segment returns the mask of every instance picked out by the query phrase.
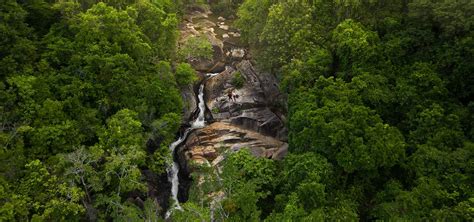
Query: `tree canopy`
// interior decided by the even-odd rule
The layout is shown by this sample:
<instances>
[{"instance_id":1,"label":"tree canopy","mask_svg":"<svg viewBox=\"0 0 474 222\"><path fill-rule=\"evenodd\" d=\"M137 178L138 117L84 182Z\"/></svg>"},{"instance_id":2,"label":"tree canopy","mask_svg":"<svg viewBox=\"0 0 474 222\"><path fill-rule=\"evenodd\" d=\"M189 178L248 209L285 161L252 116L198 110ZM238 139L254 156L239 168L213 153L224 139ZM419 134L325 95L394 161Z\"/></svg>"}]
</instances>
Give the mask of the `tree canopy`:
<instances>
[{"instance_id":1,"label":"tree canopy","mask_svg":"<svg viewBox=\"0 0 474 222\"><path fill-rule=\"evenodd\" d=\"M180 64L175 74L174 67L175 49L177 38L178 13L170 1L72 1L26 1L4 0L0 5L1 42L0 47L0 96L1 100L0 163L0 221L29 220L65 220L69 221L92 220L107 220L157 218L160 212L154 197L147 195L147 183L142 172L149 170L159 175L163 173L170 156L167 147L173 140L181 122L182 102L178 85L189 84L196 78L187 64ZM146 146L148 140L156 140L160 146L152 148Z\"/></svg>"},{"instance_id":2,"label":"tree canopy","mask_svg":"<svg viewBox=\"0 0 474 222\"><path fill-rule=\"evenodd\" d=\"M227 153L221 169L202 166L202 174L193 174L193 184L188 201L171 219L178 221L391 221L474 221L474 196L473 181L474 125L474 2L470 0L305 1L297 0L227 0L209 2L209 8L229 19L233 17L242 39L259 71L272 73L277 77L286 100L282 108L287 118L282 118L288 129L288 154L281 162L253 156L244 146L239 152ZM169 187L157 187L155 182L166 176L165 167L173 158L168 149L181 127L183 106L181 91L197 81L196 71L184 61L212 58L213 49L206 37L197 35L178 44L178 28L186 9L198 10L206 1L170 0L85 0L81 1L65 0L0 0L0 221L162 221L165 207L157 201L156 193L168 192ZM247 83L239 71L229 83L238 89Z\"/></svg>"}]
</instances>

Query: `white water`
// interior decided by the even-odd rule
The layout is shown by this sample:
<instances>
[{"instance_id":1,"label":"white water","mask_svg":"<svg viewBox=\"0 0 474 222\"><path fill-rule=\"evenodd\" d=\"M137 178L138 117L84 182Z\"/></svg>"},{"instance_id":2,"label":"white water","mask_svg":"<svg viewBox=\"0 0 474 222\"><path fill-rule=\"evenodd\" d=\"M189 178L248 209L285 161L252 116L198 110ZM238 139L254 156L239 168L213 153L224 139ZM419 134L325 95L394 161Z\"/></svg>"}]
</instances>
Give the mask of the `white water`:
<instances>
[{"instance_id":1,"label":"white water","mask_svg":"<svg viewBox=\"0 0 474 222\"><path fill-rule=\"evenodd\" d=\"M206 73L206 77L211 78L220 74L221 73ZM225 66L225 70L223 71L226 71L232 67L228 66Z\"/></svg>"},{"instance_id":2,"label":"white water","mask_svg":"<svg viewBox=\"0 0 474 222\"><path fill-rule=\"evenodd\" d=\"M199 109L199 113L198 116L193 123L192 122L191 128L201 128L205 126L205 119L204 114L205 116L205 109L204 92L204 84L201 84L199 91L198 99L199 103L198 105Z\"/></svg>"},{"instance_id":3,"label":"white water","mask_svg":"<svg viewBox=\"0 0 474 222\"><path fill-rule=\"evenodd\" d=\"M181 143L185 141L189 133L194 129L201 128L205 126L205 112L204 89L204 82L200 87L198 97L199 104L198 105L199 110L198 117L191 123L191 127L185 130L184 134L176 141L171 144L169 148L174 157L175 148L179 146ZM173 210L182 210L182 209L177 198L179 185L179 179L178 175L179 171L179 166L177 162L173 161L172 166L169 166L167 170L168 174L168 179L172 186L171 192L171 196L173 200L173 205L169 209L166 214L166 218L169 218Z\"/></svg>"}]
</instances>

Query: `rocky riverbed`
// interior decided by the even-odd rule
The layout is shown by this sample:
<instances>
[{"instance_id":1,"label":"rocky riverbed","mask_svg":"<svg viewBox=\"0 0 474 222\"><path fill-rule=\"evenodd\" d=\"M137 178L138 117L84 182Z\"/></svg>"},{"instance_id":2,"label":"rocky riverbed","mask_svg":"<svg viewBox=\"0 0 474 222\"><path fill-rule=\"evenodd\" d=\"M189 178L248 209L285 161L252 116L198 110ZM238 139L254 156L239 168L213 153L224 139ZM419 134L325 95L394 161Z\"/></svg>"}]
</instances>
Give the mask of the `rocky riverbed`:
<instances>
[{"instance_id":1,"label":"rocky riverbed","mask_svg":"<svg viewBox=\"0 0 474 222\"><path fill-rule=\"evenodd\" d=\"M204 60L189 61L195 70L201 75L204 88L204 100L206 107L206 126L192 131L183 143L176 149L175 158L179 164L180 187L178 197L179 201L186 201L189 188L191 186L190 173L200 168L191 166L203 165L210 166L218 170L225 159L226 153L233 152L243 149L249 149L251 153L257 157L280 160L287 154L287 130L285 126L285 116L281 109L284 100L278 88L277 80L274 75L258 71L250 59L245 48L239 47L239 41L240 33L230 25L233 23L225 18L213 16L210 11L200 10L188 14L180 28L181 35L180 42L185 42L189 37L199 35L206 36L211 43L214 52L212 59ZM187 120L195 118L197 109L196 94L199 84L184 90L182 94L186 105L183 113ZM236 86L234 78L242 78L242 84Z\"/></svg>"}]
</instances>

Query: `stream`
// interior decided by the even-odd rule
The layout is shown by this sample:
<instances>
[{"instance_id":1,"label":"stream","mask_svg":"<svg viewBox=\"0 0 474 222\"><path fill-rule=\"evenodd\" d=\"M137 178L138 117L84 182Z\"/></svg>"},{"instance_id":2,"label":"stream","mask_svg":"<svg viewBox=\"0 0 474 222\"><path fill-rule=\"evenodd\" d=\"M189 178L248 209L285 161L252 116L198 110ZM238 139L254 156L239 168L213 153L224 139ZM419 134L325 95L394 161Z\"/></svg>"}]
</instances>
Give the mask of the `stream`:
<instances>
[{"instance_id":1,"label":"stream","mask_svg":"<svg viewBox=\"0 0 474 222\"><path fill-rule=\"evenodd\" d=\"M183 211L179 201L186 201L189 189L191 185L186 161L193 161L197 160L209 164L214 161L218 164L225 158L220 149L231 150L235 151L244 147L254 152L256 156L267 158L278 158L285 143L275 138L282 131L283 125L277 116L267 107L266 92L275 84L274 80L267 75L262 75L264 82L260 81L254 68L246 56L247 49L239 47L240 35L239 31L231 27L233 21L219 17L209 12L194 11L189 15L185 23L181 27L181 37L183 42L198 33L206 36L211 43L215 54L213 60L194 64L190 63L197 72L201 73L204 77L199 86L199 92L186 97L189 100L193 99L193 110L185 110L185 116L190 118L189 127L184 129L178 139L169 146L174 161L167 166L167 178L171 188L169 199L170 205L167 210L165 216L166 221L170 221L173 213L176 210ZM240 72L246 82L243 88L236 90L232 83L235 72ZM204 93L207 82L211 90L206 89L208 102L206 106ZM214 110L208 113L213 123L206 122L206 110ZM235 91L236 98L229 99L228 92ZM181 148L185 148L187 157L183 155ZM203 140L194 141L202 136ZM270 95L280 95L274 92Z\"/></svg>"},{"instance_id":2,"label":"stream","mask_svg":"<svg viewBox=\"0 0 474 222\"><path fill-rule=\"evenodd\" d=\"M199 112L197 118L191 122L191 127L187 128L183 134L183 135L179 137L176 141L171 144L169 148L173 156L175 156L175 149L184 142L187 138L190 132L195 129L202 128L206 125L205 118L205 114L206 108L204 98L204 90L205 78L202 82L199 89L198 100L198 106ZM173 164L168 167L167 171L168 175L168 179L171 184L171 197L173 201L172 206L167 210L165 218L169 218L174 210L182 210L178 200L179 180L178 174L179 172L179 165L177 161L173 158ZM211 77L218 74L211 74Z\"/></svg>"}]
</instances>

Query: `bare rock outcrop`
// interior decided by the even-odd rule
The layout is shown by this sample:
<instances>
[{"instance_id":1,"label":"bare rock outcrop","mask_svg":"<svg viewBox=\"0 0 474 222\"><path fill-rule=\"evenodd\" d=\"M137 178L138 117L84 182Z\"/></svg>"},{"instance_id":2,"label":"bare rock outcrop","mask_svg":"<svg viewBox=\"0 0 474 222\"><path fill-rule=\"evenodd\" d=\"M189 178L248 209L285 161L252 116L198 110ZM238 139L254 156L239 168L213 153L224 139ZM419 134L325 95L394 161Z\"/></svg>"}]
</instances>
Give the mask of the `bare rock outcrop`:
<instances>
[{"instance_id":1,"label":"bare rock outcrop","mask_svg":"<svg viewBox=\"0 0 474 222\"><path fill-rule=\"evenodd\" d=\"M192 129L182 144L176 148L174 159L179 164L179 187L178 200L186 201L191 185L191 173L195 172L198 176L202 166L211 166L214 171L219 173L228 154L244 149L249 150L251 154L257 157L275 160L282 160L288 152L286 121L283 108L285 100L279 90L277 80L274 75L258 71L249 60L251 56L249 51L239 46L240 31L232 27L231 19L218 18L205 10L197 10L184 16L186 21L180 28L181 32L180 43L183 43L193 36L206 36L213 48L213 58L209 60L202 59L188 61L196 71L207 78L204 82L204 98L205 108L204 116L207 123L203 128ZM184 114L186 118L196 113L197 104L196 88L191 88L183 90L182 95L185 102ZM220 191L214 191L208 194L214 198L213 203L217 202L225 195ZM203 177L192 178L197 181L196 186L200 186Z\"/></svg>"},{"instance_id":2,"label":"bare rock outcrop","mask_svg":"<svg viewBox=\"0 0 474 222\"><path fill-rule=\"evenodd\" d=\"M277 85L276 79L267 74L261 75L256 72L249 60L244 60L237 65L237 70L230 68L216 76L211 78L207 81L205 86L206 102L207 107L211 110L213 119L217 121L226 121L242 127L262 133L266 135L275 137L282 140L286 140L286 128L284 125L284 116L273 111L272 109L280 95ZM236 88L233 83L235 77L239 72L244 80L244 85L240 88Z\"/></svg>"},{"instance_id":3,"label":"bare rock outcrop","mask_svg":"<svg viewBox=\"0 0 474 222\"><path fill-rule=\"evenodd\" d=\"M191 163L201 165L203 164L211 166L219 165L222 160L224 160L227 153L239 151L241 149L248 149L254 156L259 157L280 160L286 153L288 144L272 137L263 135L260 133L237 126L231 123L223 122L215 122L201 129L197 129L191 133L183 146L181 146L180 151L184 152L183 164Z\"/></svg>"}]
</instances>

